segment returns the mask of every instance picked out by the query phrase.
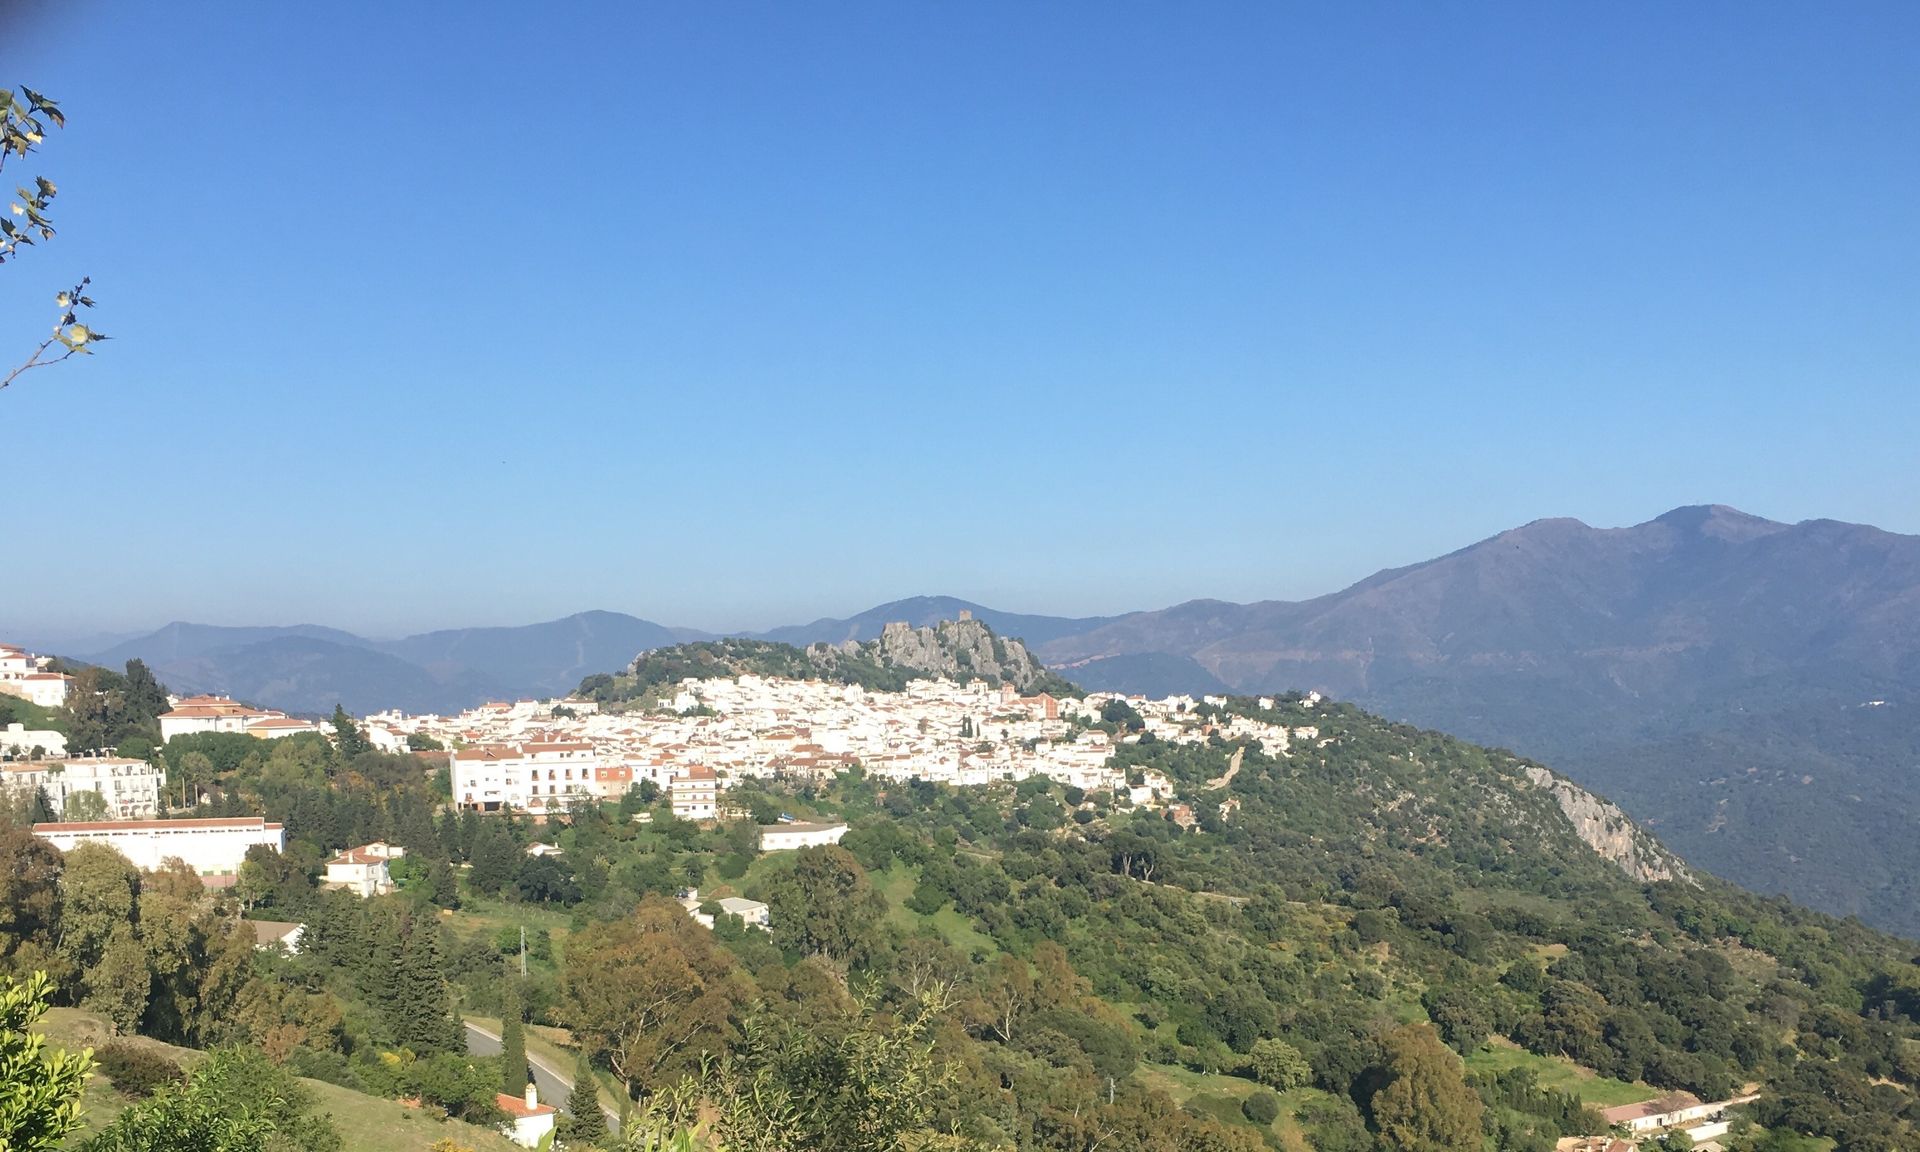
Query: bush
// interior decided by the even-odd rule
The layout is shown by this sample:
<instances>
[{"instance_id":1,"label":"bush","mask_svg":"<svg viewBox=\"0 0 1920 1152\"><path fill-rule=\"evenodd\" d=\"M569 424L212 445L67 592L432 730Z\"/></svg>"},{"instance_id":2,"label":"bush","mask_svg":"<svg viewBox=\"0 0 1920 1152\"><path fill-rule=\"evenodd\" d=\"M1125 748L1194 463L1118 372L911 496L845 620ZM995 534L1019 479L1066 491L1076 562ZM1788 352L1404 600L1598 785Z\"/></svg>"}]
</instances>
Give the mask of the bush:
<instances>
[{"instance_id":1,"label":"bush","mask_svg":"<svg viewBox=\"0 0 1920 1152\"><path fill-rule=\"evenodd\" d=\"M1256 1124L1263 1126L1271 1125L1280 1115L1282 1108L1280 1097L1272 1091L1263 1089L1249 1096L1242 1104L1242 1113L1249 1120Z\"/></svg>"},{"instance_id":2,"label":"bush","mask_svg":"<svg viewBox=\"0 0 1920 1152\"><path fill-rule=\"evenodd\" d=\"M148 1045L122 1040L113 1040L96 1049L95 1056L100 1070L120 1093L132 1098L145 1098L162 1086L181 1083L186 1077L180 1065L162 1052Z\"/></svg>"}]
</instances>

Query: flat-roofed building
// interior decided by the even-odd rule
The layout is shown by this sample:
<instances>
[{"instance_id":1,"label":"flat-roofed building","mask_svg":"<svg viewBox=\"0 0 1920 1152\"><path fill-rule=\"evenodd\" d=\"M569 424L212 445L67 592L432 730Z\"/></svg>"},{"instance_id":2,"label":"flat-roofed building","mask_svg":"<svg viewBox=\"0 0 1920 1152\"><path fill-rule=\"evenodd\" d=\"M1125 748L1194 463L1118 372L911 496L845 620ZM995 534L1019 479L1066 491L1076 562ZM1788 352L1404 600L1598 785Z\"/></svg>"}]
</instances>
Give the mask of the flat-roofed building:
<instances>
[{"instance_id":1,"label":"flat-roofed building","mask_svg":"<svg viewBox=\"0 0 1920 1152\"><path fill-rule=\"evenodd\" d=\"M284 825L258 817L44 823L33 825L32 833L66 852L82 843L97 843L113 848L140 869L158 869L167 859L176 858L217 887L235 877L248 849L258 845L282 852L285 847Z\"/></svg>"},{"instance_id":2,"label":"flat-roofed building","mask_svg":"<svg viewBox=\"0 0 1920 1152\"><path fill-rule=\"evenodd\" d=\"M92 792L100 798L99 815L115 820L146 820L157 816L164 775L161 769L143 760L113 757L90 757L32 761L16 761L0 764L0 785L10 792L26 793L38 788L44 792L56 813L67 813L70 800L79 793Z\"/></svg>"}]
</instances>

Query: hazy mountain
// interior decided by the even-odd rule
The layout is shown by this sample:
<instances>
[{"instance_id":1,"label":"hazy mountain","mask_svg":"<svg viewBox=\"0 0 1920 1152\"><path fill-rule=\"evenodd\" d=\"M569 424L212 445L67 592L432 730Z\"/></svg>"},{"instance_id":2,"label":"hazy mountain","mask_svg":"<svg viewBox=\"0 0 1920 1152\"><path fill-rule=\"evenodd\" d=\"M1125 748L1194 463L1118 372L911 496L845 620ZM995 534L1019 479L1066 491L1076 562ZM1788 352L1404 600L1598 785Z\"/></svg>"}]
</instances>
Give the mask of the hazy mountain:
<instances>
[{"instance_id":1,"label":"hazy mountain","mask_svg":"<svg viewBox=\"0 0 1920 1152\"><path fill-rule=\"evenodd\" d=\"M92 663L118 668L129 658L140 657L176 692L219 692L263 706L305 713L326 713L340 702L359 714L396 707L409 712L454 712L492 699L557 696L571 691L587 673L629 663L637 651L701 637L699 632L668 628L616 612L587 612L556 621L517 627L489 627L432 632L392 641L372 641L340 630L310 625L287 627L223 627L177 623L85 658Z\"/></svg>"},{"instance_id":2,"label":"hazy mountain","mask_svg":"<svg viewBox=\"0 0 1920 1152\"><path fill-rule=\"evenodd\" d=\"M460 670L441 676L384 652L301 636L281 636L217 652L157 664L158 677L176 693L222 693L260 706L307 714L329 713L337 703L360 715L393 707L412 712L445 712L503 693L471 671Z\"/></svg>"},{"instance_id":3,"label":"hazy mountain","mask_svg":"<svg viewBox=\"0 0 1920 1152\"><path fill-rule=\"evenodd\" d=\"M473 674L488 682L508 685L506 695L542 697L567 694L588 674L622 666L641 651L701 638L704 634L671 628L620 613L591 611L544 623L515 627L483 627L431 632L377 645L378 649L433 672L444 674Z\"/></svg>"},{"instance_id":4,"label":"hazy mountain","mask_svg":"<svg viewBox=\"0 0 1920 1152\"><path fill-rule=\"evenodd\" d=\"M1718 506L1683 508L1631 528L1597 529L1567 518L1538 521L1426 563L1382 572L1340 592L1308 601L1236 605L1204 601L1129 616L1039 646L1054 667L1155 653L1187 659L1240 692L1316 688L1393 716L1548 759L1626 806L1690 860L1742 882L1911 932L1919 931L1920 803L1913 788L1920 750L1920 539L1823 519L1789 526Z\"/></svg>"},{"instance_id":5,"label":"hazy mountain","mask_svg":"<svg viewBox=\"0 0 1920 1152\"><path fill-rule=\"evenodd\" d=\"M1158 698L1178 694L1228 693L1232 690L1204 667L1190 657L1161 652L1140 652L1094 658L1055 668L1059 674L1090 691L1106 691Z\"/></svg>"},{"instance_id":6,"label":"hazy mountain","mask_svg":"<svg viewBox=\"0 0 1920 1152\"><path fill-rule=\"evenodd\" d=\"M845 619L824 618L808 624L779 627L766 632L745 634L749 637L802 646L817 643L837 644L850 640L864 642L879 637L886 623L903 622L920 629L944 620L956 620L962 611L970 612L1000 636L1018 639L1032 645L1097 628L1109 621L1107 617L1071 618L1003 612L951 597L921 596L890 602Z\"/></svg>"},{"instance_id":7,"label":"hazy mountain","mask_svg":"<svg viewBox=\"0 0 1920 1152\"><path fill-rule=\"evenodd\" d=\"M136 656L154 666L195 659L265 641L284 638L317 639L344 646L367 647L371 642L345 631L316 625L232 627L173 622L149 634L130 639L85 657L91 663L117 668Z\"/></svg>"}]
</instances>

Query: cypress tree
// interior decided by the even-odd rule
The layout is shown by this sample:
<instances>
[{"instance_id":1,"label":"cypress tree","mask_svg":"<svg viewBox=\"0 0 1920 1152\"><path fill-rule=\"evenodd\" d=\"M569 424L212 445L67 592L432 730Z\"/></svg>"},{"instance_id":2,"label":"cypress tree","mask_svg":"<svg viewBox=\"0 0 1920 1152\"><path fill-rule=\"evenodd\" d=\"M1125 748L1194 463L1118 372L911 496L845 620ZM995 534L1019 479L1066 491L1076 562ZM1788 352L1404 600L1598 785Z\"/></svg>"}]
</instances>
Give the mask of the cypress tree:
<instances>
[{"instance_id":1,"label":"cypress tree","mask_svg":"<svg viewBox=\"0 0 1920 1152\"><path fill-rule=\"evenodd\" d=\"M528 1076L522 1002L517 976L510 975L505 978L505 990L502 1000L502 1093L517 1097L524 1092Z\"/></svg>"},{"instance_id":2,"label":"cypress tree","mask_svg":"<svg viewBox=\"0 0 1920 1152\"><path fill-rule=\"evenodd\" d=\"M566 1110L571 1118L569 1126L569 1142L578 1145L595 1145L606 1139L608 1132L606 1121L599 1104L591 1065L583 1053L577 1064L573 1084L566 1103Z\"/></svg>"}]
</instances>

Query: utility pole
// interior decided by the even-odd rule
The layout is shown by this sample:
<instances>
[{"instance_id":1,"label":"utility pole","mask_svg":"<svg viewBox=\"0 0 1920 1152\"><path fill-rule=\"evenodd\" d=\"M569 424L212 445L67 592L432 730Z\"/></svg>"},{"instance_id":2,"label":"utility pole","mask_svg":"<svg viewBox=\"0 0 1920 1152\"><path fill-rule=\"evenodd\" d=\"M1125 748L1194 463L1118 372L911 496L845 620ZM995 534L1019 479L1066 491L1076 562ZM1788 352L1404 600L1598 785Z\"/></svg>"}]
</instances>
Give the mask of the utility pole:
<instances>
[{"instance_id":1,"label":"utility pole","mask_svg":"<svg viewBox=\"0 0 1920 1152\"><path fill-rule=\"evenodd\" d=\"M527 972L526 935L524 924L519 928L520 940L520 954L519 959L520 975L525 979Z\"/></svg>"}]
</instances>

